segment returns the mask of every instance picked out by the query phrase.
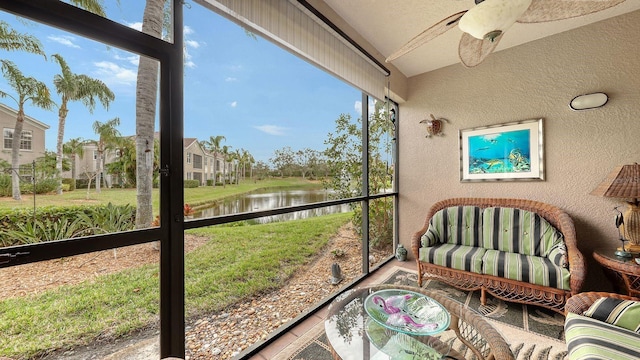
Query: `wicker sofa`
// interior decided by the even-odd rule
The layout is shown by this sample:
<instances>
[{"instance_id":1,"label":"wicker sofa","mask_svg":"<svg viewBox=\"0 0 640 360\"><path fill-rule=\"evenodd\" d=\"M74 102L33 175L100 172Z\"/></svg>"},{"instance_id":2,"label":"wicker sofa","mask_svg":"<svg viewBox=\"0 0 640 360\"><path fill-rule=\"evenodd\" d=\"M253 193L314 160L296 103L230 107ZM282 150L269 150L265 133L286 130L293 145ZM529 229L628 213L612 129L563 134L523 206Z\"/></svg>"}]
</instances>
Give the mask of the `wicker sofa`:
<instances>
[{"instance_id":1,"label":"wicker sofa","mask_svg":"<svg viewBox=\"0 0 640 360\"><path fill-rule=\"evenodd\" d=\"M640 359L640 333L638 311L638 304L631 306L630 302L623 305L622 301L633 301L640 302L640 298L636 298L619 294L603 292L586 292L570 297L566 304L565 336L567 344L569 360L576 360L602 358L625 360ZM635 327L635 331L630 328Z\"/></svg>"},{"instance_id":2,"label":"wicker sofa","mask_svg":"<svg viewBox=\"0 0 640 360\"><path fill-rule=\"evenodd\" d=\"M417 262L419 287L425 278L433 278L464 290L481 290L481 303L486 303L486 293L507 301L537 305L564 314L564 308L567 298L579 292L585 279L586 270L583 256L577 247L575 230L572 219L563 211L556 206L531 200L498 198L453 198L437 202L429 209L423 227L413 235L411 248Z\"/></svg>"}]
</instances>

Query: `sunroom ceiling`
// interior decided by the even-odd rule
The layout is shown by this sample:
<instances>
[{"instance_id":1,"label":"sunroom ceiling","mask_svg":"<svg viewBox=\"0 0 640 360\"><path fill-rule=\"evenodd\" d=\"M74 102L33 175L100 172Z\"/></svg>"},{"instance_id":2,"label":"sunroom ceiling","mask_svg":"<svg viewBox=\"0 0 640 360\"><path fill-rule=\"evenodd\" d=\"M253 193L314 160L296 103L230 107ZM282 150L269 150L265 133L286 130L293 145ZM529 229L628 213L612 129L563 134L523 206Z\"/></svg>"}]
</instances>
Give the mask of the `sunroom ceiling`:
<instances>
[{"instance_id":1,"label":"sunroom ceiling","mask_svg":"<svg viewBox=\"0 0 640 360\"><path fill-rule=\"evenodd\" d=\"M474 0L402 0L398 1L378 0L323 0L330 7L384 56L388 56L416 35L444 18L457 12L470 9L474 4ZM515 24L506 32L496 51L505 49L626 13L640 10L640 0L627 0L621 4L600 12L572 19L535 24ZM410 77L460 62L458 55L458 45L462 32L456 27L426 44L392 62L405 76Z\"/></svg>"}]
</instances>

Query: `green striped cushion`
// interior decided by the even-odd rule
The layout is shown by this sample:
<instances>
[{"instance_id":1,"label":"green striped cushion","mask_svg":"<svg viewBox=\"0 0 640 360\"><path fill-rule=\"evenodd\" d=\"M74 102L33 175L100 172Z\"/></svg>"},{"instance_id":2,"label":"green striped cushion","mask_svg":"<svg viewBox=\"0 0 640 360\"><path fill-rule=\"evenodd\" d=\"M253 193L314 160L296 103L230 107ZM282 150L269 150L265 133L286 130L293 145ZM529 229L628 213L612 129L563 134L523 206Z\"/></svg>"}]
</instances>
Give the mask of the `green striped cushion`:
<instances>
[{"instance_id":1,"label":"green striped cushion","mask_svg":"<svg viewBox=\"0 0 640 360\"><path fill-rule=\"evenodd\" d=\"M470 246L481 246L482 242L482 233L481 229L482 225L482 212L480 208L473 206L455 206L443 209L435 213L430 221L429 228L426 233L422 236L422 246L432 246L437 243L445 243Z\"/></svg>"},{"instance_id":2,"label":"green striped cushion","mask_svg":"<svg viewBox=\"0 0 640 360\"><path fill-rule=\"evenodd\" d=\"M568 313L565 322L565 338L568 350L568 358L571 360L594 359L616 359L620 360L633 359L635 360L640 359L640 337L637 333L588 317L572 313Z\"/></svg>"},{"instance_id":3,"label":"green striped cushion","mask_svg":"<svg viewBox=\"0 0 640 360\"><path fill-rule=\"evenodd\" d=\"M450 244L441 244L431 247L422 247L419 251L420 261L435 264L455 269L468 271L476 273L481 273L482 267L482 259L486 250L484 248Z\"/></svg>"},{"instance_id":4,"label":"green striped cushion","mask_svg":"<svg viewBox=\"0 0 640 360\"><path fill-rule=\"evenodd\" d=\"M569 270L555 264L547 258L534 256L530 256L494 250L487 250L483 258L483 268L482 273L495 276L566 290L570 290L570 275Z\"/></svg>"},{"instance_id":5,"label":"green striped cushion","mask_svg":"<svg viewBox=\"0 0 640 360\"><path fill-rule=\"evenodd\" d=\"M567 259L567 251L565 243L562 240L553 247L547 256L554 264L560 266L564 268L568 268L569 266Z\"/></svg>"},{"instance_id":6,"label":"green striped cushion","mask_svg":"<svg viewBox=\"0 0 640 360\"><path fill-rule=\"evenodd\" d=\"M640 302L636 301L618 299L609 297L602 297L594 302L584 314L586 316L634 331L640 334Z\"/></svg>"},{"instance_id":7,"label":"green striped cushion","mask_svg":"<svg viewBox=\"0 0 640 360\"><path fill-rule=\"evenodd\" d=\"M557 244L563 242L562 234L558 231L547 221L536 213L516 208L508 208L492 207L484 209L483 214L483 247L490 249L522 254L529 255L546 257Z\"/></svg>"}]
</instances>

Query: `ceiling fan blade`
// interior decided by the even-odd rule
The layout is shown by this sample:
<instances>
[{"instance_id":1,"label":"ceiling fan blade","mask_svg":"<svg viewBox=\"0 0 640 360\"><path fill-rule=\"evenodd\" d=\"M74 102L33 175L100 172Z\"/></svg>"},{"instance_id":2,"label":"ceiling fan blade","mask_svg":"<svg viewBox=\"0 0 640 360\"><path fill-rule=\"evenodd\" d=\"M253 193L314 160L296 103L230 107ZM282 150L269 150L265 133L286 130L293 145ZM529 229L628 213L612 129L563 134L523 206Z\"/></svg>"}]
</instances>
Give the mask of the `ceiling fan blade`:
<instances>
[{"instance_id":1,"label":"ceiling fan blade","mask_svg":"<svg viewBox=\"0 0 640 360\"><path fill-rule=\"evenodd\" d=\"M457 25L460 19L468 10L465 10L450 16L444 19L420 33L399 49L386 58L386 62L390 62L402 56L424 44L449 30Z\"/></svg>"},{"instance_id":2,"label":"ceiling fan blade","mask_svg":"<svg viewBox=\"0 0 640 360\"><path fill-rule=\"evenodd\" d=\"M626 1L624 0L533 0L529 8L518 18L517 22L522 23L535 23L561 20L586 15L607 9Z\"/></svg>"},{"instance_id":3,"label":"ceiling fan blade","mask_svg":"<svg viewBox=\"0 0 640 360\"><path fill-rule=\"evenodd\" d=\"M502 34L498 36L492 41L488 39L480 40L467 33L463 33L462 37L459 44L459 57L465 67L474 67L480 64L488 55L494 51L502 37Z\"/></svg>"}]
</instances>

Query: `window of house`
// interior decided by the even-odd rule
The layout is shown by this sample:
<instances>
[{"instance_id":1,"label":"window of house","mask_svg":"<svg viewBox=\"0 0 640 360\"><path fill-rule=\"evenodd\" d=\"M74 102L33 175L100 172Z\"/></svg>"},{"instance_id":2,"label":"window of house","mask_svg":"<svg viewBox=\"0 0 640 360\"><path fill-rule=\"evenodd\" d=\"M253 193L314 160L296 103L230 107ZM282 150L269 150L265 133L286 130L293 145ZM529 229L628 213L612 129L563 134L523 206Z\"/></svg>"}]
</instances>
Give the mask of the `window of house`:
<instances>
[{"instance_id":1,"label":"window of house","mask_svg":"<svg viewBox=\"0 0 640 360\"><path fill-rule=\"evenodd\" d=\"M192 174L191 172L187 172L187 180L192 180Z\"/></svg>"},{"instance_id":2,"label":"window of house","mask_svg":"<svg viewBox=\"0 0 640 360\"><path fill-rule=\"evenodd\" d=\"M22 131L20 142L20 150L32 150L32 136L33 138L32 131ZM5 128L3 132L3 145L4 149L12 149L12 144L14 129L9 129Z\"/></svg>"},{"instance_id":3,"label":"window of house","mask_svg":"<svg viewBox=\"0 0 640 360\"><path fill-rule=\"evenodd\" d=\"M187 158L186 162L189 164L191 164L191 153L189 152L187 152Z\"/></svg>"},{"instance_id":4,"label":"window of house","mask_svg":"<svg viewBox=\"0 0 640 360\"><path fill-rule=\"evenodd\" d=\"M198 169L202 169L203 165L202 160L202 156L200 155L194 154L193 157L193 163L194 163L193 167Z\"/></svg>"},{"instance_id":5,"label":"window of house","mask_svg":"<svg viewBox=\"0 0 640 360\"><path fill-rule=\"evenodd\" d=\"M12 143L13 129L6 129L6 127L3 131L3 136L4 142L3 140L4 146L3 144L4 149L11 149L12 147Z\"/></svg>"},{"instance_id":6,"label":"window of house","mask_svg":"<svg viewBox=\"0 0 640 360\"><path fill-rule=\"evenodd\" d=\"M93 160L97 160L98 158L98 151L93 151Z\"/></svg>"}]
</instances>

